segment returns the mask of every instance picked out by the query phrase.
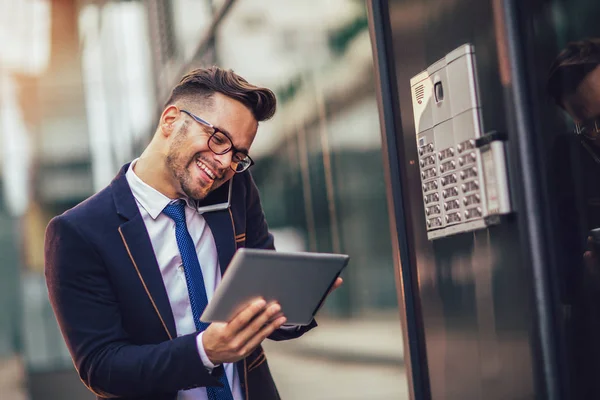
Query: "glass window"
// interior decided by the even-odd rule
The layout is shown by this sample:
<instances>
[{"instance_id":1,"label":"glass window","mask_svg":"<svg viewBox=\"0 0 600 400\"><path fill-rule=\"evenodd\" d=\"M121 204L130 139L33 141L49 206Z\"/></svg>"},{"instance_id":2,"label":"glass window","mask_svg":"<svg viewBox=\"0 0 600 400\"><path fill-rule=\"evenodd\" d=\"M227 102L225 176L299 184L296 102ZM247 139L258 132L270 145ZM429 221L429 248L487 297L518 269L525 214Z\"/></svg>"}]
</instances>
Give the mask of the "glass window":
<instances>
[{"instance_id":1,"label":"glass window","mask_svg":"<svg viewBox=\"0 0 600 400\"><path fill-rule=\"evenodd\" d=\"M345 284L327 302L318 319L320 326L314 333L290 344L270 345L267 352L276 380L282 383L280 390L285 398L304 398L306 391L290 378L297 370L286 366L289 359L281 350L296 345L306 354L319 353L326 365L336 365L337 357L353 359L352 353L380 360L371 367L359 363L342 378L344 383L321 394L323 399L355 396L362 391L362 383L354 385L351 375L360 371L367 374L366 382L380 382L383 392L369 398L398 398L407 393L400 360L402 341L397 303L383 169L381 135L375 90L372 54L364 3L349 0L321 1L246 1L237 1L217 31L215 52L221 66L234 69L248 80L274 89L278 100L278 112L272 120L262 123L250 153L256 162L252 172L259 188L267 219L278 249L346 253L352 257L344 276ZM329 369L323 377L324 371L313 361L307 372L315 381L311 386L333 379ZM357 343L364 344L364 351L355 352Z\"/></svg>"},{"instance_id":2,"label":"glass window","mask_svg":"<svg viewBox=\"0 0 600 400\"><path fill-rule=\"evenodd\" d=\"M600 12L600 3L593 0L554 0L530 9L535 28L533 42L533 59L537 73L533 75L533 85L537 90L539 108L537 117L543 134L543 145L547 159L549 188L552 192L552 209L554 221L556 246L553 246L556 262L557 312L558 332L564 346L567 362L562 365L564 375L568 377L569 398L600 398L600 382L596 377L600 367L600 253L596 243L600 243L600 144L598 133L600 112L600 28L596 20Z\"/></svg>"}]
</instances>

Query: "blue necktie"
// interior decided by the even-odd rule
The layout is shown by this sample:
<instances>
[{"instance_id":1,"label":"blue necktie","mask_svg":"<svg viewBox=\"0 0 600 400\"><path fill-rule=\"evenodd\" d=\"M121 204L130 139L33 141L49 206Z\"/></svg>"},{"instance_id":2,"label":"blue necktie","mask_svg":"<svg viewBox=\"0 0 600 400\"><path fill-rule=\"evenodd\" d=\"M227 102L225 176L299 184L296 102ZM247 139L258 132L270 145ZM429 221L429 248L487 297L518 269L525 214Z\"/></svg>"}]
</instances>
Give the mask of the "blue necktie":
<instances>
[{"instance_id":1,"label":"blue necktie","mask_svg":"<svg viewBox=\"0 0 600 400\"><path fill-rule=\"evenodd\" d=\"M185 203L181 201L169 204L164 208L163 213L175 221L175 232L177 244L180 252L184 268L188 291L193 315L196 328L200 332L205 330L209 324L200 321L200 317L208 302L202 271L198 259L194 243L187 228L185 214ZM206 387L209 400L234 400L225 374L223 374L219 380L224 384L224 388L216 387Z\"/></svg>"}]
</instances>

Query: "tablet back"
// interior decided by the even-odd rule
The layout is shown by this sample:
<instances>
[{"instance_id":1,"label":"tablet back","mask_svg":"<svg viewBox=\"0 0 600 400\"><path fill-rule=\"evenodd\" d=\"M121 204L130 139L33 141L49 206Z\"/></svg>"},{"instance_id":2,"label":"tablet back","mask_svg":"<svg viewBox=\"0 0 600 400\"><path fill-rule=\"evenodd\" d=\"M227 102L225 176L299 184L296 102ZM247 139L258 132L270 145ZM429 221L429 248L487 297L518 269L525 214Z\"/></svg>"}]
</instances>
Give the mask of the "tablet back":
<instances>
[{"instance_id":1,"label":"tablet back","mask_svg":"<svg viewBox=\"0 0 600 400\"><path fill-rule=\"evenodd\" d=\"M287 320L286 324L305 325L310 323L332 285L349 260L349 255L303 252L289 253L270 250L250 249L242 248L236 252L212 298L200 319L205 322L228 321L238 313L241 307L253 298L262 297L268 302L274 300L278 301Z\"/></svg>"}]
</instances>

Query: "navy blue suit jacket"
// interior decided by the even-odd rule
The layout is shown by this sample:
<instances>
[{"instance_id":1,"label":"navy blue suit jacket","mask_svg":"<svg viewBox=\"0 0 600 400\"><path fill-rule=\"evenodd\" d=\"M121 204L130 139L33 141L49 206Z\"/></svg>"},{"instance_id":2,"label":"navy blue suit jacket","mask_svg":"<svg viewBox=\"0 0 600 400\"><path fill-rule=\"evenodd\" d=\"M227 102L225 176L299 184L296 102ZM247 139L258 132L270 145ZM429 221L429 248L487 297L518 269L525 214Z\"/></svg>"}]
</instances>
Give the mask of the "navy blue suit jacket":
<instances>
[{"instance_id":1,"label":"navy blue suit jacket","mask_svg":"<svg viewBox=\"0 0 600 400\"><path fill-rule=\"evenodd\" d=\"M224 372L222 367L215 369L211 375L204 366L197 351L196 334L178 335L164 284L145 225L125 177L129 165L125 165L108 187L54 219L48 224L45 246L45 271L50 301L82 382L100 398L175 400L177 391L204 386L219 386L218 376ZM231 204L229 209L203 214L215 238L222 274L238 247L274 249L273 239L268 230L260 202L258 191L248 171L233 177ZM246 400L267 400L279 398L262 349L258 347L251 355L236 364ZM283 340L297 337L315 326L315 322L297 331L278 330L271 335L270 339ZM208 203L229 185L224 185L207 198Z\"/></svg>"}]
</instances>

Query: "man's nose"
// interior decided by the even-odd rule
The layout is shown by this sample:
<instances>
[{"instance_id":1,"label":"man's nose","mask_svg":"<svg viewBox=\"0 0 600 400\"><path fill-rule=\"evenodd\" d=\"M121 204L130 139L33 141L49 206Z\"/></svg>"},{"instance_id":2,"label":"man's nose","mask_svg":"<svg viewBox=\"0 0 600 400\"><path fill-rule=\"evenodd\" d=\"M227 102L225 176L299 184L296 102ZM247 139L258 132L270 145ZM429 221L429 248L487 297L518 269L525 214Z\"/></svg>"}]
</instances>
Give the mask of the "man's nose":
<instances>
[{"instance_id":1,"label":"man's nose","mask_svg":"<svg viewBox=\"0 0 600 400\"><path fill-rule=\"evenodd\" d=\"M223 154L217 155L219 154L213 154L214 158L219 164L223 166L223 168L229 168L232 162L233 151L227 151L229 152Z\"/></svg>"}]
</instances>

